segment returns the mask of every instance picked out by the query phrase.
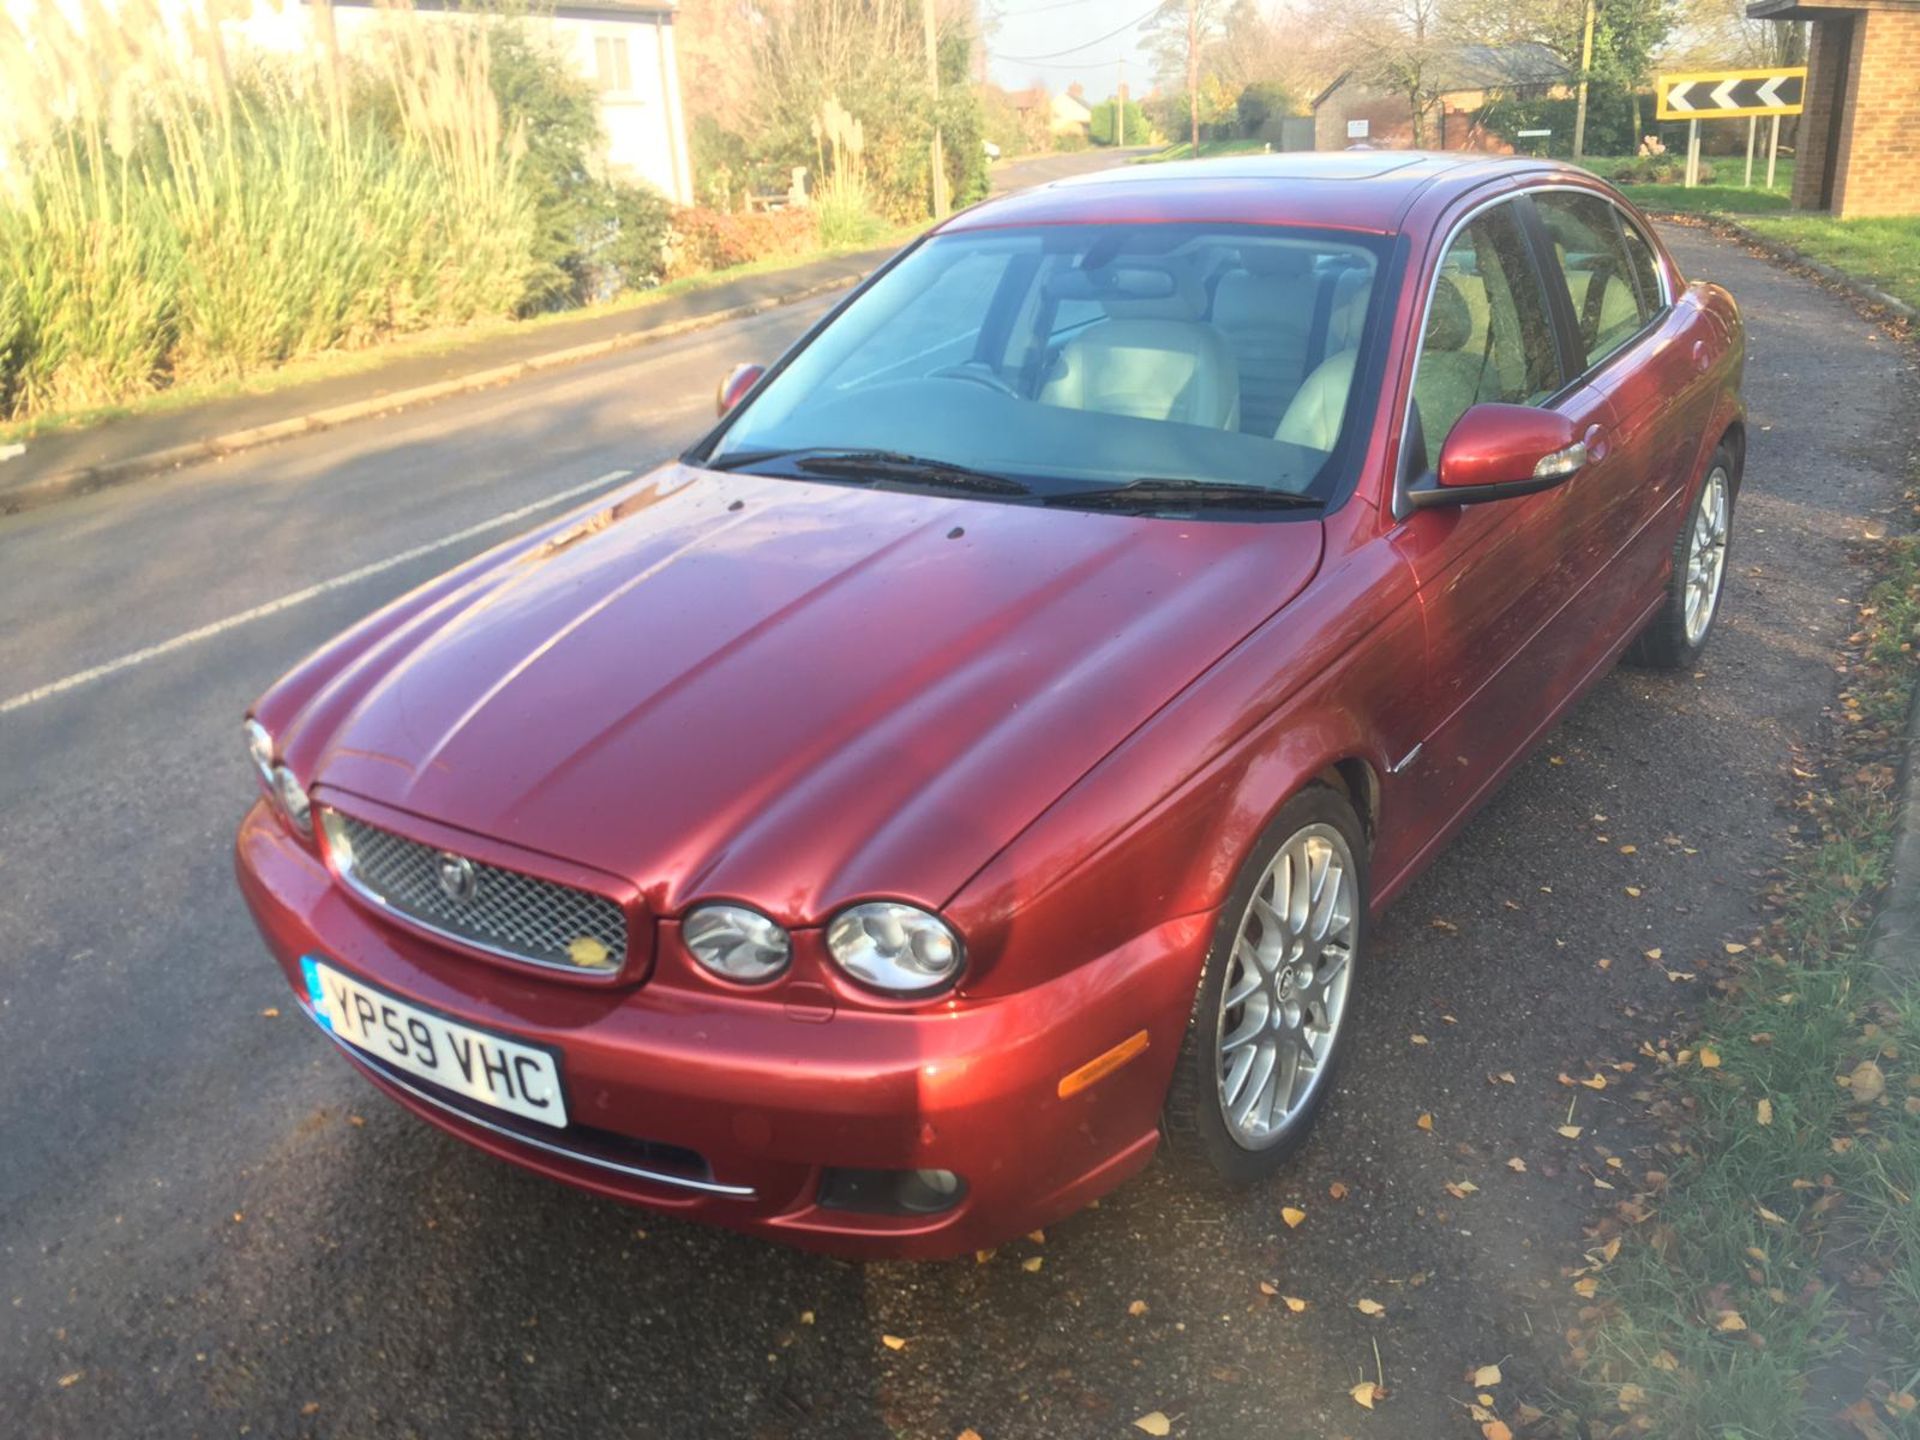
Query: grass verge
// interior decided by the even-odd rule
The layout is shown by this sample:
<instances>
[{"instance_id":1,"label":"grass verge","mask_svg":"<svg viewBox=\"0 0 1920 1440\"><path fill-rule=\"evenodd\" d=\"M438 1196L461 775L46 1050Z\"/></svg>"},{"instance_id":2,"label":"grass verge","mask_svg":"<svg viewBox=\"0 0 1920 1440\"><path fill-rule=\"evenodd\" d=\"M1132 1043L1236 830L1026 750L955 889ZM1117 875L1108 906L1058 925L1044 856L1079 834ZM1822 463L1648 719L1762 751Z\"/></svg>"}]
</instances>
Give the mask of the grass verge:
<instances>
[{"instance_id":1,"label":"grass verge","mask_svg":"<svg viewBox=\"0 0 1920 1440\"><path fill-rule=\"evenodd\" d=\"M584 319L642 311L665 301L717 288L736 280L796 268L815 261L906 242L918 229L906 227L888 231L874 240L819 250L803 256L771 258L670 282L653 289L629 293L602 304L544 314L520 320L499 318L426 332L370 348L333 350L237 378L185 383L120 403L68 410L0 425L0 444L23 442L39 436L130 416L167 414L223 398L269 395L304 384L374 371L396 361L444 354L494 339L561 328Z\"/></svg>"},{"instance_id":2,"label":"grass verge","mask_svg":"<svg viewBox=\"0 0 1920 1440\"><path fill-rule=\"evenodd\" d=\"M1202 141L1197 158L1209 158L1228 155L1266 152L1266 143L1256 139L1232 139L1215 141ZM1191 141L1180 141L1150 154L1138 157L1129 163L1159 163L1196 158Z\"/></svg>"},{"instance_id":3,"label":"grass verge","mask_svg":"<svg viewBox=\"0 0 1920 1440\"><path fill-rule=\"evenodd\" d=\"M1798 1440L1821 1433L1920 1440L1920 1013L1920 964L1880 971L1863 942L1888 876L1900 805L1897 776L1916 679L1920 620L1920 540L1885 541L1880 572L1852 638L1831 753L1823 767L1804 767L1797 847L1769 897L1774 916L1685 1048L1647 1045L1642 1054L1662 1072L1652 1112L1668 1124L1669 1176L1656 1169L1598 1230L1588 1269L1574 1283L1585 1304L1570 1332L1588 1434L1686 1440Z\"/></svg>"},{"instance_id":4,"label":"grass verge","mask_svg":"<svg viewBox=\"0 0 1920 1440\"><path fill-rule=\"evenodd\" d=\"M1757 234L1792 248L1808 258L1835 267L1868 282L1908 304L1920 307L1920 217L1835 220L1823 214L1798 213L1756 218L1744 222Z\"/></svg>"}]
</instances>

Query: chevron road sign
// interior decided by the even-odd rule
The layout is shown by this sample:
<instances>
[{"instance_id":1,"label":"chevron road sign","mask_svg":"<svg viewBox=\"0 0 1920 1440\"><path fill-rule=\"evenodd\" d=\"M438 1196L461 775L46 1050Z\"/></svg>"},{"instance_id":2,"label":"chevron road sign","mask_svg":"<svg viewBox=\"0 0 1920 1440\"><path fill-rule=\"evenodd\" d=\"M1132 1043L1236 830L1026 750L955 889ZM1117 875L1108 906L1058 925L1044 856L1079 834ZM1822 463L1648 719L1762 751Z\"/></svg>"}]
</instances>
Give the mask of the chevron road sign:
<instances>
[{"instance_id":1,"label":"chevron road sign","mask_svg":"<svg viewBox=\"0 0 1920 1440\"><path fill-rule=\"evenodd\" d=\"M1692 120L1791 115L1802 113L1807 68L1803 67L1661 75L1658 82L1658 118L1664 120Z\"/></svg>"}]
</instances>

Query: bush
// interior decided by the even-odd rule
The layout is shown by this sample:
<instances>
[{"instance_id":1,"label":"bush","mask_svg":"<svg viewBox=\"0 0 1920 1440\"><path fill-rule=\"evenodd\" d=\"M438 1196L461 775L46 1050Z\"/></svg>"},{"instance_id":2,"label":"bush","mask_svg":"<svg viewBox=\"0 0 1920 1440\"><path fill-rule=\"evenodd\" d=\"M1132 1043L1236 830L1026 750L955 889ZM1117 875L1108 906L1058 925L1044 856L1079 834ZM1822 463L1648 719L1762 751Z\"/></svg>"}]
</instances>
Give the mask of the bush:
<instances>
[{"instance_id":1,"label":"bush","mask_svg":"<svg viewBox=\"0 0 1920 1440\"><path fill-rule=\"evenodd\" d=\"M1611 177L1616 185L1660 184L1658 185L1684 184L1686 172L1685 156L1670 154L1639 157L1615 167ZM1699 183L1713 184L1716 169L1703 159L1699 167Z\"/></svg>"},{"instance_id":2,"label":"bush","mask_svg":"<svg viewBox=\"0 0 1920 1440\"><path fill-rule=\"evenodd\" d=\"M1091 142L1089 135L1085 132L1077 129L1072 129L1054 134L1051 138L1051 147L1055 152L1068 153L1082 152L1090 148Z\"/></svg>"},{"instance_id":3,"label":"bush","mask_svg":"<svg viewBox=\"0 0 1920 1440\"><path fill-rule=\"evenodd\" d=\"M762 260L803 255L819 246L818 220L813 210L798 208L750 214L731 213L704 207L686 207L673 212L665 275L671 280Z\"/></svg>"}]
</instances>

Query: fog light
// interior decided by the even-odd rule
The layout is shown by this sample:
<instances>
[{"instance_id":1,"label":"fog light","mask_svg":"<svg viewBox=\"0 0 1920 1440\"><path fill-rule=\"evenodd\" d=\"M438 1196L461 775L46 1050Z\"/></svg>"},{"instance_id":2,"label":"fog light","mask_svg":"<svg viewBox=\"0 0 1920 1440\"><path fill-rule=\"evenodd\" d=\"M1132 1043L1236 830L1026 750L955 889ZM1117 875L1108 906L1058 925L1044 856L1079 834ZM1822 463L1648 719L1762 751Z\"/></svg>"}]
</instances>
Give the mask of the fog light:
<instances>
[{"instance_id":1,"label":"fog light","mask_svg":"<svg viewBox=\"0 0 1920 1440\"><path fill-rule=\"evenodd\" d=\"M936 1214L953 1208L966 1196L966 1182L953 1172L941 1169L897 1170L862 1169L834 1167L823 1172L818 1203L825 1208L876 1214Z\"/></svg>"}]
</instances>

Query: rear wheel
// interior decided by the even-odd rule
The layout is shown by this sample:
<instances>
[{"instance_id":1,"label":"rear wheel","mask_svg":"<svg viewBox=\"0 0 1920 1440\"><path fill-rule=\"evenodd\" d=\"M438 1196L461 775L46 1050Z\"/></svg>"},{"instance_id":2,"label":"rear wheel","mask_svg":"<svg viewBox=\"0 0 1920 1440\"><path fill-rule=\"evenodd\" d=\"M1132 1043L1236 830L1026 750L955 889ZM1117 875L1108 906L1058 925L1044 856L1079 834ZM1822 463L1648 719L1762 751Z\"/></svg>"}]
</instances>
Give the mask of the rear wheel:
<instances>
[{"instance_id":1,"label":"rear wheel","mask_svg":"<svg viewBox=\"0 0 1920 1440\"><path fill-rule=\"evenodd\" d=\"M1316 785L1287 802L1249 859L1223 913L1203 974L1167 1104L1164 1126L1176 1152L1238 1185L1272 1174L1301 1143L1326 1102L1347 1031L1366 921L1367 879L1362 828L1350 804L1332 790Z\"/></svg>"},{"instance_id":2,"label":"rear wheel","mask_svg":"<svg viewBox=\"0 0 1920 1440\"><path fill-rule=\"evenodd\" d=\"M1705 647L1722 598L1735 494L1733 458L1724 444L1716 450L1688 520L1676 540L1666 602L1634 644L1629 656L1634 662L1654 668L1679 669L1691 666Z\"/></svg>"}]
</instances>

